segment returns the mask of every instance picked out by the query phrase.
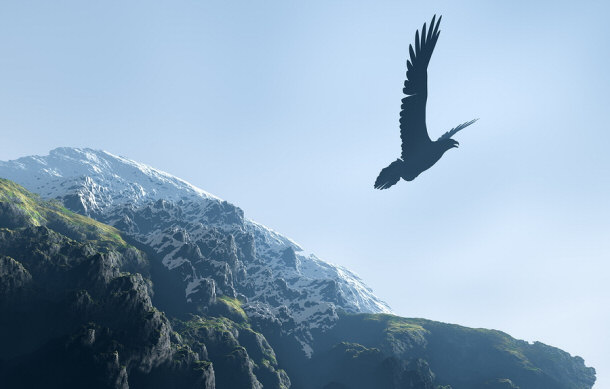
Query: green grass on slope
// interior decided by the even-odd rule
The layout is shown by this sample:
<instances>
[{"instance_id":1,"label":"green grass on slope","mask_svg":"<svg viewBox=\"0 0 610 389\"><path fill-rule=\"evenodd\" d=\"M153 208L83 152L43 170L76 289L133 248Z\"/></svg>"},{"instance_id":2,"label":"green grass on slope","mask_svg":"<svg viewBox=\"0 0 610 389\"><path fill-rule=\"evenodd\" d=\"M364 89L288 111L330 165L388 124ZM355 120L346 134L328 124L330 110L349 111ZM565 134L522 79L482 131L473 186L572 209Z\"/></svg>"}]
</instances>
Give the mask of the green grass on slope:
<instances>
[{"instance_id":1,"label":"green grass on slope","mask_svg":"<svg viewBox=\"0 0 610 389\"><path fill-rule=\"evenodd\" d=\"M526 350L530 349L531 345L525 341L516 339L504 332L498 330L479 328L471 328L453 324L444 323L423 319L401 319L409 322L418 324L437 335L446 336L450 336L462 339L464 349L477 349L484 345L488 349L511 357L512 361L524 369L539 373L541 369L537 367L530 361L526 355Z\"/></svg>"},{"instance_id":2,"label":"green grass on slope","mask_svg":"<svg viewBox=\"0 0 610 389\"><path fill-rule=\"evenodd\" d=\"M226 306L230 311L239 316L244 320L247 320L247 316L244 310L242 309L241 302L237 299L226 296L222 295L224 296L219 296L218 295L217 300Z\"/></svg>"},{"instance_id":3,"label":"green grass on slope","mask_svg":"<svg viewBox=\"0 0 610 389\"><path fill-rule=\"evenodd\" d=\"M540 365L541 360L548 360L554 358L559 361L563 358L567 361L571 360L569 354L554 348L542 349L522 340L515 339L502 331L478 328L470 328L457 325L416 318L404 318L388 314L346 314L342 317L345 322L342 327L343 331L354 328L359 330L354 332L354 336L350 336L350 341L357 342L362 339L370 346L379 346L383 344L391 344L406 339L413 341L412 345L423 345L430 354L453 354L457 357L467 359L471 357L475 359L483 355L488 356L489 360L496 359L504 364L511 365L535 374L542 374L544 367ZM375 334L382 335L378 337L363 337L363 334ZM555 349L559 356L552 354Z\"/></svg>"},{"instance_id":4,"label":"green grass on slope","mask_svg":"<svg viewBox=\"0 0 610 389\"><path fill-rule=\"evenodd\" d=\"M517 339L501 331L488 329L474 328L417 318L403 318L386 314L343 314L337 332L341 335L349 334L349 341L363 344L369 347L386 347L393 344L399 344L392 351L406 352L405 356L419 353L427 360L440 383L451 383L457 388L467 388L495 378L499 384L508 384L509 378L516 386L538 388L590 388L595 380L595 369L585 366L583 360L557 348L537 342L531 343ZM418 352L418 347L424 348Z\"/></svg>"},{"instance_id":5,"label":"green grass on slope","mask_svg":"<svg viewBox=\"0 0 610 389\"><path fill-rule=\"evenodd\" d=\"M23 213L31 224L39 226L46 222L46 220L40 212L40 206L37 204L41 201L37 196L32 194L17 184L9 180L0 178L0 202L4 202L12 204L18 207Z\"/></svg>"},{"instance_id":6,"label":"green grass on slope","mask_svg":"<svg viewBox=\"0 0 610 389\"><path fill-rule=\"evenodd\" d=\"M414 339L423 340L429 332L421 324L409 319L404 318L389 314L364 314L363 321L376 322L384 326L383 331L384 335L390 340L398 338L404 335L407 335Z\"/></svg>"},{"instance_id":7,"label":"green grass on slope","mask_svg":"<svg viewBox=\"0 0 610 389\"><path fill-rule=\"evenodd\" d=\"M122 246L127 246L126 242L122 239L119 231L112 227L96 221L92 219L75 213L68 210L56 201L46 201L17 184L9 180L0 178L0 202L8 203L16 207L26 219L27 223L34 226L39 226L52 224L64 227L74 232L84 235L88 240L92 240L103 246L105 242L116 244Z\"/></svg>"}]
</instances>

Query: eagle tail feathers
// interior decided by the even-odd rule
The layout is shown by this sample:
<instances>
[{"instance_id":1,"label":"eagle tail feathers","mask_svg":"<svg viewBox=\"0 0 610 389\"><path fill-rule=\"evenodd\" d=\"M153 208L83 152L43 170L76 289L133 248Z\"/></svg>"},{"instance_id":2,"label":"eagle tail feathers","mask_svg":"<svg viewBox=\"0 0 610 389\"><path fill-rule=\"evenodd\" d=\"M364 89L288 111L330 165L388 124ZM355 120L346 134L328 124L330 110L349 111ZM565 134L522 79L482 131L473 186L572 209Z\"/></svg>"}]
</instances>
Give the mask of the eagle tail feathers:
<instances>
[{"instance_id":1,"label":"eagle tail feathers","mask_svg":"<svg viewBox=\"0 0 610 389\"><path fill-rule=\"evenodd\" d=\"M386 189L396 184L400 180L401 176L401 172L404 167L404 160L398 159L385 168L382 169L375 182L374 187L381 190Z\"/></svg>"}]
</instances>

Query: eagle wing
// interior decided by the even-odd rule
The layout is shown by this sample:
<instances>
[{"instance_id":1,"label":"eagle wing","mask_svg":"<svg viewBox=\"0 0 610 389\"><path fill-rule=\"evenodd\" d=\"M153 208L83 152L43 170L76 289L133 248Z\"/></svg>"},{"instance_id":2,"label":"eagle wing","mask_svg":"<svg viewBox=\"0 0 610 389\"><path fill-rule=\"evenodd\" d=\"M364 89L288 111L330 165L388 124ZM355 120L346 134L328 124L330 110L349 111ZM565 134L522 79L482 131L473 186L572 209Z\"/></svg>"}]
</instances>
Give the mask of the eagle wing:
<instances>
[{"instance_id":1,"label":"eagle wing","mask_svg":"<svg viewBox=\"0 0 610 389\"><path fill-rule=\"evenodd\" d=\"M480 119L473 119L473 120L463 123L448 131L439 137L437 141L448 139L450 138L458 132L463 129L479 120Z\"/></svg>"},{"instance_id":2,"label":"eagle wing","mask_svg":"<svg viewBox=\"0 0 610 389\"><path fill-rule=\"evenodd\" d=\"M424 23L420 39L419 30L415 35L415 49L409 44L409 52L410 58L407 62L407 69L403 92L407 96L402 99L400 117L400 129L402 144L402 160L409 154L420 148L422 144L431 142L427 131L426 122L427 78L427 68L433 51L440 33L439 27L442 15L435 24L436 14L432 19L428 32Z\"/></svg>"}]
</instances>

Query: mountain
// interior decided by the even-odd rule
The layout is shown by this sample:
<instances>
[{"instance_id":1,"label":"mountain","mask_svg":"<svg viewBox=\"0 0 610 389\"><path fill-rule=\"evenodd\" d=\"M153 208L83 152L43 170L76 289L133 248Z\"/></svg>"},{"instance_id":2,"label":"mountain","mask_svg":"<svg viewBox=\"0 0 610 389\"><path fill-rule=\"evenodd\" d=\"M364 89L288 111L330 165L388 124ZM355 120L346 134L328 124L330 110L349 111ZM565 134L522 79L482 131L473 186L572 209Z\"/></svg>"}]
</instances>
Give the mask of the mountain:
<instances>
[{"instance_id":1,"label":"mountain","mask_svg":"<svg viewBox=\"0 0 610 389\"><path fill-rule=\"evenodd\" d=\"M489 388L592 388L596 372L580 358L541 343L530 344L498 331L468 328L420 319L405 319L389 314L390 310L355 274L305 253L295 242L247 218L241 209L164 172L106 152L87 149L60 148L43 157L28 157L0 164L0 181L0 382L9 382L9 387L192 388L411 388L434 389L449 385L454 389Z\"/></svg>"},{"instance_id":2,"label":"mountain","mask_svg":"<svg viewBox=\"0 0 610 389\"><path fill-rule=\"evenodd\" d=\"M290 385L286 373L278 369L274 353L262 335L252 330L242 317L237 323L225 318L204 318L193 316L188 321L172 320L153 305L153 285L150 279L151 263L144 253L124 241L118 230L67 210L60 203L43 201L11 181L0 179L0 380L3 388L193 388L235 387L258 388L264 383L265 387L282 388ZM239 302L226 296L209 305L230 317ZM199 329L196 335L190 336L187 327Z\"/></svg>"},{"instance_id":3,"label":"mountain","mask_svg":"<svg viewBox=\"0 0 610 389\"><path fill-rule=\"evenodd\" d=\"M172 295L163 306L170 310L182 305L184 311L213 300L217 294L248 301L244 308L249 314L269 316L283 323L283 328L297 335L305 352L310 353L310 329L328 326L337 319L336 308L351 312L390 313L389 307L374 295L361 279L347 269L323 261L312 254L306 254L298 244L266 227L246 218L241 209L165 172L107 152L88 149L57 148L47 156L24 157L14 161L0 162L0 177L11 179L45 198L59 200L69 209L113 226L124 232L136 244L143 245L156 256L169 272Z\"/></svg>"}]
</instances>

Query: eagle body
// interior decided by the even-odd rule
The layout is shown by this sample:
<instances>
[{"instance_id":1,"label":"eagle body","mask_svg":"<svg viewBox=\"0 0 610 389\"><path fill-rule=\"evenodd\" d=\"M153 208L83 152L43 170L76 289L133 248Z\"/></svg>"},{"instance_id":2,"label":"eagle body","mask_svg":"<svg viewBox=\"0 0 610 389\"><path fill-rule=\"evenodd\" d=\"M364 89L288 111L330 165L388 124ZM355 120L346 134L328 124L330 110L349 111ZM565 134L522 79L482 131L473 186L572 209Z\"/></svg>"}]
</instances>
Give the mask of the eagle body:
<instances>
[{"instance_id":1,"label":"eagle body","mask_svg":"<svg viewBox=\"0 0 610 389\"><path fill-rule=\"evenodd\" d=\"M421 36L417 30L415 36L415 50L411 44L409 50L409 59L407 63L407 78L404 84L403 92L406 96L402 100L400 116L400 131L402 143L402 150L401 157L382 170L376 180L374 187L378 189L386 189L396 184L401 178L407 181L411 181L438 162L447 150L458 147L459 143L450 137L462 129L474 123L477 119L461 124L442 135L436 141L432 141L428 135L426 123L427 81L427 68L433 51L440 33L439 28L441 16L435 24L436 14L430 24L430 28L426 31L426 24L423 25Z\"/></svg>"},{"instance_id":2,"label":"eagle body","mask_svg":"<svg viewBox=\"0 0 610 389\"><path fill-rule=\"evenodd\" d=\"M458 146L455 140L450 139L442 141L432 142L417 152L415 152L403 160L399 158L381 171L375 183L375 188L380 189L385 189L397 183L401 178L407 181L412 181L423 172L427 170L435 164L443 155L448 150Z\"/></svg>"}]
</instances>

